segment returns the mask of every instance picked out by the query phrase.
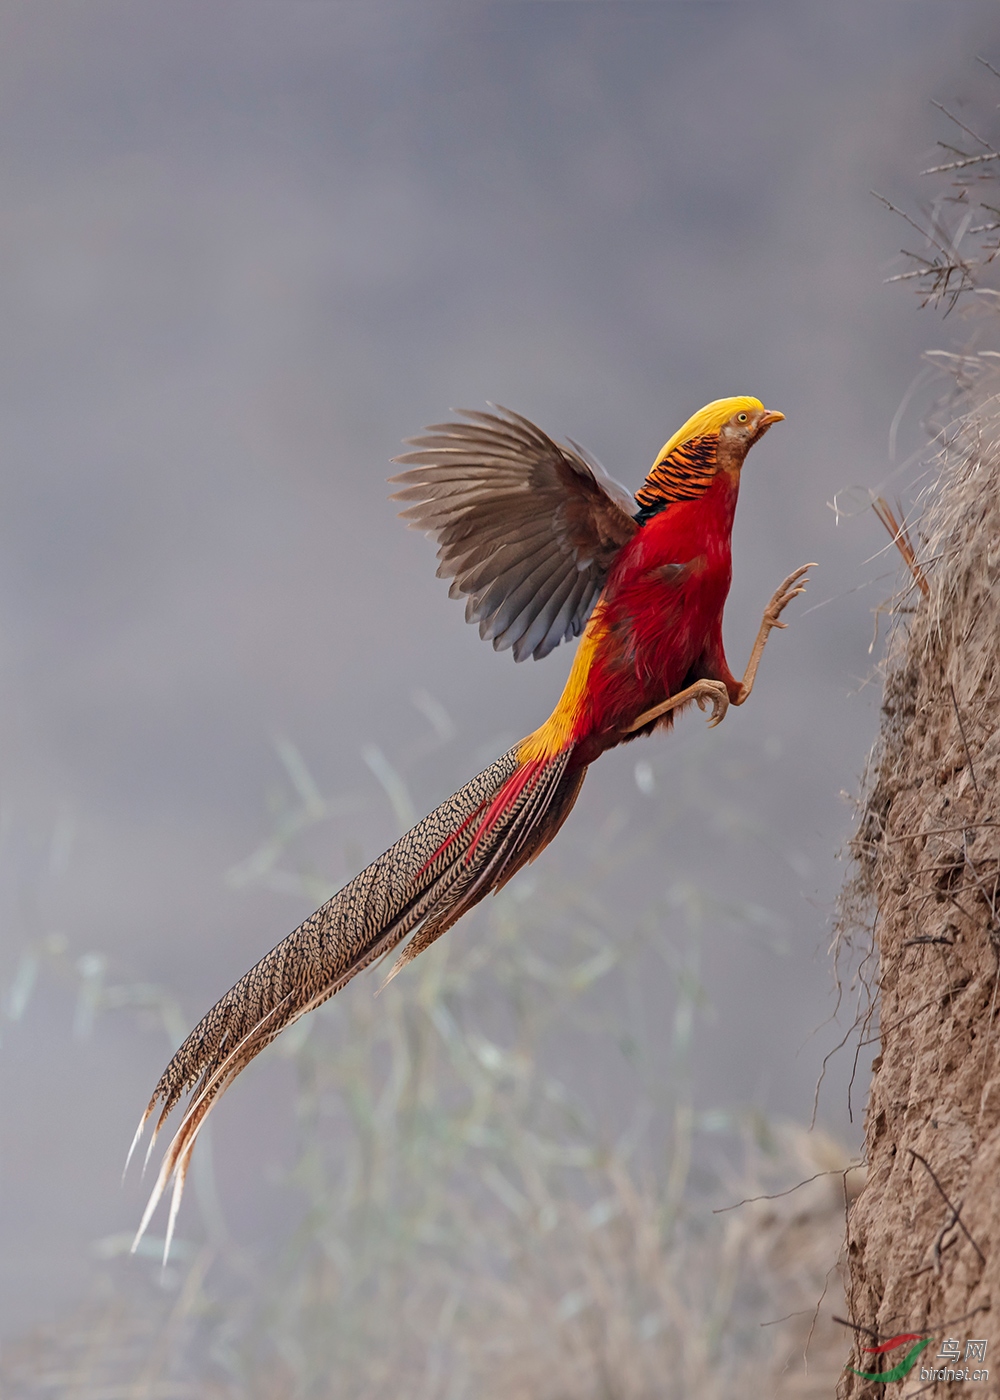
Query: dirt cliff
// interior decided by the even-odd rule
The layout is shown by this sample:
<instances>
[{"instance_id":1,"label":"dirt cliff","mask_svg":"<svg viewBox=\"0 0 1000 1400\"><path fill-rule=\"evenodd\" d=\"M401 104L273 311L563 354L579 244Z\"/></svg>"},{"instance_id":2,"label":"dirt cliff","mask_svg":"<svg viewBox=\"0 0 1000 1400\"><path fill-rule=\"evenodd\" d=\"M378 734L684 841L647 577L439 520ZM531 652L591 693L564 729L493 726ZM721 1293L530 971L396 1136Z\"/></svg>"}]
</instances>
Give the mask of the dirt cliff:
<instances>
[{"instance_id":1,"label":"dirt cliff","mask_svg":"<svg viewBox=\"0 0 1000 1400\"><path fill-rule=\"evenodd\" d=\"M980 406L950 424L939 464L940 476L922 514L915 575L894 605L881 730L854 852L857 872L849 903L869 911L870 947L860 969L871 995L861 1044L878 1044L866 1121L867 1182L847 1215L847 1299L854 1336L853 1368L883 1375L905 1358L915 1342L879 1352L869 1350L904 1333L931 1338L900 1385L900 1395L951 1395L954 1381L932 1379L927 1369L964 1366L967 1341L987 1341L985 1365L996 1377L974 1384L976 1396L1000 1395L1000 1338L992 1305L1000 1305L1000 803L1000 400L980 397ZM887 1394L884 1384L846 1372L840 1393L851 1400Z\"/></svg>"}]
</instances>

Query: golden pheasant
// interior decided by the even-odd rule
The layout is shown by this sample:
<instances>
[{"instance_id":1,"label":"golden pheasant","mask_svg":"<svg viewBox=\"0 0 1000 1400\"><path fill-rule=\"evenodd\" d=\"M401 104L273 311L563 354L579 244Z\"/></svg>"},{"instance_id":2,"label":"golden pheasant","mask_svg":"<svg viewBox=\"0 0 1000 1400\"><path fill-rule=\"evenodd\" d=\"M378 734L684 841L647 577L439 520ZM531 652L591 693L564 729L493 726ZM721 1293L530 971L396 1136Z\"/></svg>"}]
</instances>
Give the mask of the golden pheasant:
<instances>
[{"instance_id":1,"label":"golden pheasant","mask_svg":"<svg viewBox=\"0 0 1000 1400\"><path fill-rule=\"evenodd\" d=\"M516 660L545 656L562 641L583 633L561 698L549 719L427 816L266 955L206 1014L172 1058L157 1085L134 1140L160 1104L154 1136L186 1091L192 1094L163 1161L136 1238L137 1245L167 1184L174 1183L166 1240L168 1250L195 1139L211 1108L244 1067L279 1034L412 934L390 975L441 936L455 921L542 851L567 819L591 762L607 749L671 723L676 709L691 701L710 706L712 725L749 696L767 636L790 599L803 591L808 564L785 579L765 611L742 681L731 673L723 650L722 615L731 580L730 540L743 462L750 447L782 416L751 396L715 400L692 417L663 447L635 499L576 444L560 444L512 411L463 412L465 420L430 427L398 461L409 467L395 479L406 520L438 540L439 576L452 579L451 595L466 597L466 616L497 649L510 648Z\"/></svg>"}]
</instances>

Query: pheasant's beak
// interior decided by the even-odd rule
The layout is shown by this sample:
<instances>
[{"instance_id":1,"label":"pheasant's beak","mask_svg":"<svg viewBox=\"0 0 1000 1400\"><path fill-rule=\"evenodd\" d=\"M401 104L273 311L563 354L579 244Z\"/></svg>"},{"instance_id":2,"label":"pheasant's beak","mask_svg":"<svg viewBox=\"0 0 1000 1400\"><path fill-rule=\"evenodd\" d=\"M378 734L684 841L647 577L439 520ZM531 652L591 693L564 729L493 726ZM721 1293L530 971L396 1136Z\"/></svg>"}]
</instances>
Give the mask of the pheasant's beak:
<instances>
[{"instance_id":1,"label":"pheasant's beak","mask_svg":"<svg viewBox=\"0 0 1000 1400\"><path fill-rule=\"evenodd\" d=\"M762 416L759 422L759 430L762 432L768 428L773 424L784 420L785 415L778 411L766 411Z\"/></svg>"}]
</instances>

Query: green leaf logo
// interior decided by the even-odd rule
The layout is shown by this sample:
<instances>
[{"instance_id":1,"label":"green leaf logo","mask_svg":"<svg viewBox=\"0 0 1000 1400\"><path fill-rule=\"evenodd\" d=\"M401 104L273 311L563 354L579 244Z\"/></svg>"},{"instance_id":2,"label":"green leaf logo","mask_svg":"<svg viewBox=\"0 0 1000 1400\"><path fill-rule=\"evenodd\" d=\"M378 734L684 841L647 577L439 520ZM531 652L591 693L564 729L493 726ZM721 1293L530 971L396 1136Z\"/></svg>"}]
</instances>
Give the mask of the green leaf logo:
<instances>
[{"instance_id":1,"label":"green leaf logo","mask_svg":"<svg viewBox=\"0 0 1000 1400\"><path fill-rule=\"evenodd\" d=\"M879 1372L864 1372L852 1367L847 1368L854 1374L864 1379L884 1384L903 1379L910 1371L916 1363L917 1358L932 1340L929 1336L918 1339L919 1334L901 1334L876 1347L864 1348L869 1352L883 1354L911 1341L916 1343L896 1366L889 1371Z\"/></svg>"}]
</instances>

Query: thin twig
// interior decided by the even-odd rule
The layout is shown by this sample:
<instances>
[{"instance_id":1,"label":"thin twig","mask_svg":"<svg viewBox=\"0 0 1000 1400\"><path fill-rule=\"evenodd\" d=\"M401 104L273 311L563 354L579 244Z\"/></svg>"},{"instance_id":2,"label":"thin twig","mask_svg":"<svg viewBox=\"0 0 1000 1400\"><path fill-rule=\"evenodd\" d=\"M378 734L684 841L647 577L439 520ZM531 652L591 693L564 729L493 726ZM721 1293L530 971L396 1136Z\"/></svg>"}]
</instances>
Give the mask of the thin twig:
<instances>
[{"instance_id":1,"label":"thin twig","mask_svg":"<svg viewBox=\"0 0 1000 1400\"><path fill-rule=\"evenodd\" d=\"M983 1312L990 1311L990 1304L985 1303L978 1305L967 1313L957 1317L939 1322L932 1322L919 1326L916 1330L925 1333L933 1334L952 1329L960 1323ZM877 1342L881 1339L883 1334L874 1329L848 1319L833 1314L832 1321L851 1330L865 1334Z\"/></svg>"},{"instance_id":2,"label":"thin twig","mask_svg":"<svg viewBox=\"0 0 1000 1400\"><path fill-rule=\"evenodd\" d=\"M824 1056L814 1092L814 1098L811 1118L809 1127L810 1131L814 1128L818 1111L818 1102L822 1084L824 1080L829 1060L837 1053L845 1047L859 1025L857 1020L848 1030L840 1042Z\"/></svg>"},{"instance_id":3,"label":"thin twig","mask_svg":"<svg viewBox=\"0 0 1000 1400\"><path fill-rule=\"evenodd\" d=\"M856 1332L862 1332L877 1342L880 1340L880 1333L876 1330L859 1323L834 1315L832 1315L832 1321L840 1325L842 1325Z\"/></svg>"},{"instance_id":4,"label":"thin twig","mask_svg":"<svg viewBox=\"0 0 1000 1400\"><path fill-rule=\"evenodd\" d=\"M942 173L966 168L966 167L993 161L1000 159L1000 153L993 152L982 155L965 157L960 160L928 168L920 172L923 175Z\"/></svg>"},{"instance_id":5,"label":"thin twig","mask_svg":"<svg viewBox=\"0 0 1000 1400\"><path fill-rule=\"evenodd\" d=\"M949 682L949 688L951 693L957 721L965 750L971 777L978 801L981 803L982 799L965 730L958 703L954 685Z\"/></svg>"},{"instance_id":6,"label":"thin twig","mask_svg":"<svg viewBox=\"0 0 1000 1400\"><path fill-rule=\"evenodd\" d=\"M809 1350L819 1318L822 1306L828 1290L831 1276L838 1267L836 1261L827 1271L824 1279L822 1291L813 1311L812 1321L803 1348L803 1364L805 1373L808 1374Z\"/></svg>"},{"instance_id":7,"label":"thin twig","mask_svg":"<svg viewBox=\"0 0 1000 1400\"><path fill-rule=\"evenodd\" d=\"M955 1206L950 1200L933 1169L925 1158L912 1148L907 1148L909 1155L917 1160L924 1166L945 1203L952 1212L954 1218L952 1224L958 1224L977 1254L981 1262L985 1265L987 1259L962 1220L959 1207Z\"/></svg>"},{"instance_id":8,"label":"thin twig","mask_svg":"<svg viewBox=\"0 0 1000 1400\"><path fill-rule=\"evenodd\" d=\"M780 1324L793 1318L813 1313L815 1309L802 1309L789 1313L782 1317L762 1322L758 1325L762 1328Z\"/></svg>"},{"instance_id":9,"label":"thin twig","mask_svg":"<svg viewBox=\"0 0 1000 1400\"><path fill-rule=\"evenodd\" d=\"M996 156L997 154L990 142L981 137L972 129L966 125L942 104L933 100L931 105L935 107L981 145Z\"/></svg>"},{"instance_id":10,"label":"thin twig","mask_svg":"<svg viewBox=\"0 0 1000 1400\"><path fill-rule=\"evenodd\" d=\"M929 596L930 590L928 581L918 561L911 540L903 522L897 522L895 515L883 497L876 497L872 503L872 507L878 518L890 534L899 551L910 570L924 597Z\"/></svg>"},{"instance_id":11,"label":"thin twig","mask_svg":"<svg viewBox=\"0 0 1000 1400\"><path fill-rule=\"evenodd\" d=\"M901 1026L919 1014L931 1008L941 1004L951 997L956 995L967 987L967 983L953 983L941 993L929 1000L908 1011L891 1022L880 1024L879 1034L871 1039L861 1042L861 1047L884 1041L886 1036L891 1034Z\"/></svg>"},{"instance_id":12,"label":"thin twig","mask_svg":"<svg viewBox=\"0 0 1000 1400\"><path fill-rule=\"evenodd\" d=\"M766 1200L775 1200L793 1193L802 1187L820 1178L832 1175L843 1175L843 1169L833 1169L819 1172L791 1187L777 1193L760 1195L745 1199L725 1207L713 1209L713 1214L725 1213L751 1203ZM850 1166L847 1171L858 1169L863 1163Z\"/></svg>"},{"instance_id":13,"label":"thin twig","mask_svg":"<svg viewBox=\"0 0 1000 1400\"><path fill-rule=\"evenodd\" d=\"M963 832L971 829L997 827L998 823L993 820L967 822L960 826L957 826L907 834L891 838L885 838L885 844L895 844L903 841L921 839L927 837Z\"/></svg>"},{"instance_id":14,"label":"thin twig","mask_svg":"<svg viewBox=\"0 0 1000 1400\"><path fill-rule=\"evenodd\" d=\"M869 192L890 210L900 216L922 237L926 239L943 257L951 257L951 251L938 241L929 231L918 224L908 215L875 190ZM917 258L918 255L910 254L904 255ZM888 280L901 280L900 277ZM928 261L928 270L932 266ZM922 262L927 260L918 258Z\"/></svg>"}]
</instances>

